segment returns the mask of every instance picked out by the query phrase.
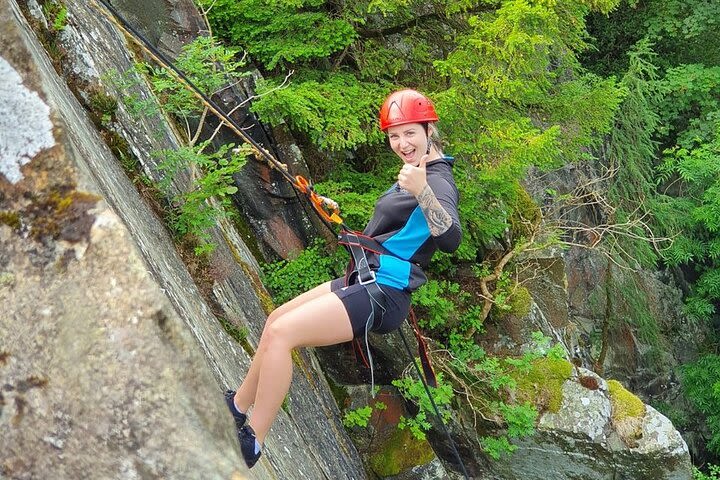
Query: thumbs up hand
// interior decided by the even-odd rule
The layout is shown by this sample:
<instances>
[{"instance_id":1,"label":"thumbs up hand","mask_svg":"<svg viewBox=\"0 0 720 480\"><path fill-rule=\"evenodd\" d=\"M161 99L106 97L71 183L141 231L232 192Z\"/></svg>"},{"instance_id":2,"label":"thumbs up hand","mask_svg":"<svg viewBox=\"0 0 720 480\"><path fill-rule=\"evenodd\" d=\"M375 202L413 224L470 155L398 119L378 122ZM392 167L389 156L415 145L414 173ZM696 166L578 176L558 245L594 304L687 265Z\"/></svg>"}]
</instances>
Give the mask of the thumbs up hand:
<instances>
[{"instance_id":1,"label":"thumbs up hand","mask_svg":"<svg viewBox=\"0 0 720 480\"><path fill-rule=\"evenodd\" d=\"M398 185L412 194L417 197L423 190L427 184L426 177L426 165L429 155L428 154L422 156L417 166L415 166L408 164L403 165L398 175Z\"/></svg>"}]
</instances>

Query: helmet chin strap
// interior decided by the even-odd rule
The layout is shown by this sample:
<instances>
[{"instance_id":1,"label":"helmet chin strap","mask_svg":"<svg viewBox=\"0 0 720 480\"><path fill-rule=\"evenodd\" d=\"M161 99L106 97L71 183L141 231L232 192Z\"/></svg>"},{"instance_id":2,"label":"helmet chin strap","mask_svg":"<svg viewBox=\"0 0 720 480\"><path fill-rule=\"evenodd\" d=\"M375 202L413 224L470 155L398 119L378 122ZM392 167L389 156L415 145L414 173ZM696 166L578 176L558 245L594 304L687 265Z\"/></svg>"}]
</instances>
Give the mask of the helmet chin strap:
<instances>
[{"instance_id":1,"label":"helmet chin strap","mask_svg":"<svg viewBox=\"0 0 720 480\"><path fill-rule=\"evenodd\" d=\"M430 123L426 122L424 124L427 141L427 149L425 155L429 155L433 143L429 133L429 124Z\"/></svg>"}]
</instances>

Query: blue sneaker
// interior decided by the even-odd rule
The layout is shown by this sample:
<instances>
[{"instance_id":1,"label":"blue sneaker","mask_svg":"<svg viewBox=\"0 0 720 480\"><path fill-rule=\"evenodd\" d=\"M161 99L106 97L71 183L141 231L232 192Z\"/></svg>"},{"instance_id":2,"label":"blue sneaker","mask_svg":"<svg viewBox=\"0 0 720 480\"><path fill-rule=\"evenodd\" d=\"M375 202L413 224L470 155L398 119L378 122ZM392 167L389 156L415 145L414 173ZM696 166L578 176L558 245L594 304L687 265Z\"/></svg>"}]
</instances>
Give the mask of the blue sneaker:
<instances>
[{"instance_id":1,"label":"blue sneaker","mask_svg":"<svg viewBox=\"0 0 720 480\"><path fill-rule=\"evenodd\" d=\"M261 456L261 451L258 444L254 430L249 425L245 425L239 430L238 435L241 447L242 454L248 468L252 468Z\"/></svg>"},{"instance_id":2,"label":"blue sneaker","mask_svg":"<svg viewBox=\"0 0 720 480\"><path fill-rule=\"evenodd\" d=\"M247 420L247 415L238 411L235 405L234 401L234 397L236 392L231 390L226 390L225 394L224 394L227 405L233 416L235 421L236 427L238 431L243 427Z\"/></svg>"}]
</instances>

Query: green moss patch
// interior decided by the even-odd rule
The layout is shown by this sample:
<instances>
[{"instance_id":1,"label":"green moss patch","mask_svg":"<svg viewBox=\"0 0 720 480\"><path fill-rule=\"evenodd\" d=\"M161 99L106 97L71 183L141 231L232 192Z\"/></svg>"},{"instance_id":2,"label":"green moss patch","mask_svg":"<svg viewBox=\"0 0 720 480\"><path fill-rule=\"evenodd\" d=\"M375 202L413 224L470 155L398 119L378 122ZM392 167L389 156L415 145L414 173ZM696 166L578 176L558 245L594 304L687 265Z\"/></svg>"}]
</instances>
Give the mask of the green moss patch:
<instances>
[{"instance_id":1,"label":"green moss patch","mask_svg":"<svg viewBox=\"0 0 720 480\"><path fill-rule=\"evenodd\" d=\"M623 387L623 386L618 380L608 380L608 384L612 408L612 418L615 423L626 418L642 418L646 412L646 406L638 397Z\"/></svg>"},{"instance_id":2,"label":"green moss patch","mask_svg":"<svg viewBox=\"0 0 720 480\"><path fill-rule=\"evenodd\" d=\"M14 212L4 211L0 211L0 224L4 224L10 227L15 230L19 230L21 227L20 215Z\"/></svg>"},{"instance_id":3,"label":"green moss patch","mask_svg":"<svg viewBox=\"0 0 720 480\"><path fill-rule=\"evenodd\" d=\"M543 358L533 361L528 371L517 370L511 374L517 383L517 396L520 403L528 401L534 404L540 412L545 411L556 413L560 410L563 398L562 387L565 381L570 378L573 367L567 360L548 358Z\"/></svg>"},{"instance_id":4,"label":"green moss patch","mask_svg":"<svg viewBox=\"0 0 720 480\"><path fill-rule=\"evenodd\" d=\"M529 194L520 184L516 184L516 197L514 202L510 206L512 212L509 219L513 238L516 239L530 236L532 226L538 222L541 216L541 210Z\"/></svg>"},{"instance_id":5,"label":"green moss patch","mask_svg":"<svg viewBox=\"0 0 720 480\"><path fill-rule=\"evenodd\" d=\"M530 313L532 302L532 297L528 289L522 286L517 286L508 300L510 308L507 312L504 313L513 315L519 318L522 318L526 316Z\"/></svg>"},{"instance_id":6,"label":"green moss patch","mask_svg":"<svg viewBox=\"0 0 720 480\"><path fill-rule=\"evenodd\" d=\"M372 454L369 459L369 464L374 473L382 478L390 476L396 475L415 466L422 465L430 462L436 456L426 439L421 441L414 438L409 429L396 429L387 440L377 443L374 449L376 453Z\"/></svg>"}]
</instances>

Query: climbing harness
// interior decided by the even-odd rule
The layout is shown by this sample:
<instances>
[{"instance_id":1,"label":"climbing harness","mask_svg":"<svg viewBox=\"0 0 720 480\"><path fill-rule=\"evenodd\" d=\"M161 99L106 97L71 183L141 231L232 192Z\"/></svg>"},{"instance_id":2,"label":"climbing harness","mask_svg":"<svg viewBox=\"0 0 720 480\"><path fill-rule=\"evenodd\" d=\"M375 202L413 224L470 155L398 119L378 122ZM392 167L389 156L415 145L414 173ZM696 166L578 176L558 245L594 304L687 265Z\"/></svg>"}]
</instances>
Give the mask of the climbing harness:
<instances>
[{"instance_id":1,"label":"climbing harness","mask_svg":"<svg viewBox=\"0 0 720 480\"><path fill-rule=\"evenodd\" d=\"M338 243L344 245L351 253L351 262L347 271L345 279L347 285L353 273L357 273L358 282L363 285L370 296L372 311L376 321L382 321L382 314L386 309L386 296L379 285L375 280L375 273L370 268L364 251L372 252L376 255L394 255L375 239L357 232L344 231L340 234ZM429 359L426 342L422 336L413 311L411 307L410 312L411 325L416 336L421 364L425 373L424 377L432 387L437 388L437 380ZM371 371L371 384L374 384L372 362L367 365ZM365 338L368 355L370 355L366 332ZM369 317L368 322L372 321Z\"/></svg>"},{"instance_id":2,"label":"climbing harness","mask_svg":"<svg viewBox=\"0 0 720 480\"><path fill-rule=\"evenodd\" d=\"M358 283L363 286L368 294L371 308L370 313L365 323L364 338L367 355L367 360L371 375L371 392L374 397L374 368L372 360L372 354L369 346L368 333L371 326L377 322L381 323L384 315L387 310L387 297L381 286L376 282L376 275L369 265L365 251L359 239L373 240L353 231L342 231L339 238L339 243L347 247L351 255L351 261L345 276L345 285L349 287L351 275L356 274ZM381 250L372 250L379 255Z\"/></svg>"},{"instance_id":3,"label":"climbing harness","mask_svg":"<svg viewBox=\"0 0 720 480\"><path fill-rule=\"evenodd\" d=\"M371 371L371 381L374 385L374 375L372 367L372 359L367 336L370 325L377 319L382 320L382 316L386 310L386 296L381 287L376 281L375 272L370 269L365 251L370 251L377 254L390 254L379 242L369 237L349 229L340 216L338 204L332 200L316 193L311 182L299 175L293 177L288 171L287 166L279 161L265 148L243 131L241 127L210 98L201 91L193 82L131 25L122 16L107 0L90 0L93 5L99 3L105 8L98 8L106 17L131 39L158 64L167 69L169 74L191 92L222 122L241 138L251 146L256 157L264 159L282 175L293 187L295 191L305 195L324 224L332 231L332 224L338 225L340 229L339 242L349 250L352 258L352 263L346 275L346 283L352 274L357 274L359 283L367 290L371 303L371 313L365 325L365 344ZM428 387L428 383L436 388L436 379L430 363L426 345L417 325L414 313L411 309L410 315L413 328L417 337L421 361L425 375L421 373L401 328L397 330L400 336L427 394L439 422L465 478L469 478L456 446L445 425ZM405 90L397 93L407 93L397 99L401 106L408 102L412 118L418 115L426 117L424 122L438 120L431 101L415 90ZM386 128L399 120L390 118L386 112ZM410 123L417 120L399 122Z\"/></svg>"}]
</instances>

